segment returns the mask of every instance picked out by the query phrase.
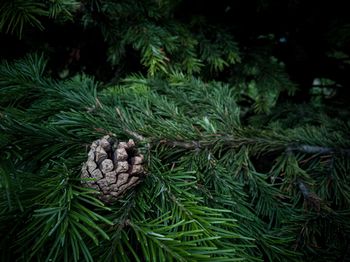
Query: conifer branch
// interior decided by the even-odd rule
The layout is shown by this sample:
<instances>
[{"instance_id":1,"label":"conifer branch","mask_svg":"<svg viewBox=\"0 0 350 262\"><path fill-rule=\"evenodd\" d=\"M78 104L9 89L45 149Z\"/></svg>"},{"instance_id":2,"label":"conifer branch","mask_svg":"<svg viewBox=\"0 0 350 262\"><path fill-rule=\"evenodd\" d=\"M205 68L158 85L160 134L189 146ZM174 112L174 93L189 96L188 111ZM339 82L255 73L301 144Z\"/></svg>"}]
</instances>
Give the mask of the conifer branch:
<instances>
[{"instance_id":1,"label":"conifer branch","mask_svg":"<svg viewBox=\"0 0 350 262\"><path fill-rule=\"evenodd\" d=\"M0 235L5 236L0 242L0 257L10 261L17 261L28 255L28 260L73 261L230 261L234 260L307 261L331 260L349 251L349 208L350 204L349 157L349 112L344 101L336 101L339 96L332 97L332 103L324 104L321 97L311 93L310 103L290 103L290 96L296 89L283 65L268 46L275 47L274 35L264 36L249 32L248 38L237 33L235 24L202 19L201 11L191 19L182 19L181 12L190 13L194 7L182 1L92 0L82 1L70 0L5 0L0 9L0 32L22 35L27 46L21 53L43 47L43 55L30 55L17 61L0 63L0 194ZM33 27L52 29L58 33L75 24L77 19L85 25L81 38L62 36L66 41L42 42L42 38L33 40ZM101 45L101 53L95 62L95 55L86 55L74 64L64 58L60 66L55 62L63 50L79 48L85 54L91 54ZM130 173L138 173L143 163L148 173L132 191L121 191L127 185ZM98 200L98 190L105 195L120 192L127 192L113 204L104 199ZM102 134L112 136L118 143L101 140L93 151L90 144ZM131 137L140 144L134 146L118 140ZM69 73L65 80L56 78L64 67ZM239 42L241 37L259 40L255 43ZM293 250L292 245L299 232L298 248ZM136 149L140 149L148 160L143 162ZM73 30L77 35L82 27L80 23ZM95 75L99 83L83 72ZM90 186L81 188L84 178ZM58 22L46 24L49 18ZM20 55L8 53L8 58ZM90 145L90 152L83 148ZM100 183L93 181L95 175Z\"/></svg>"},{"instance_id":2,"label":"conifer branch","mask_svg":"<svg viewBox=\"0 0 350 262\"><path fill-rule=\"evenodd\" d=\"M125 132L130 135L136 139L140 141L145 141L146 139L145 137L135 132L128 129L124 129Z\"/></svg>"},{"instance_id":3,"label":"conifer branch","mask_svg":"<svg viewBox=\"0 0 350 262\"><path fill-rule=\"evenodd\" d=\"M299 189L303 195L303 196L306 201L307 205L313 208L315 208L316 211L319 212L321 208L321 203L322 199L314 193L309 191L309 189L303 181L299 179L297 182Z\"/></svg>"},{"instance_id":4,"label":"conifer branch","mask_svg":"<svg viewBox=\"0 0 350 262\"><path fill-rule=\"evenodd\" d=\"M196 149L194 150L199 150L201 147L201 142L197 141L187 141L189 142L183 141L175 141L165 140L161 140L160 139L159 144L165 144L172 147L178 147L191 150Z\"/></svg>"},{"instance_id":5,"label":"conifer branch","mask_svg":"<svg viewBox=\"0 0 350 262\"><path fill-rule=\"evenodd\" d=\"M288 146L286 150L287 152L291 152L296 151L309 154L319 154L326 155L324 154L338 153L336 152L343 154L350 154L350 149L337 148L327 147L316 146L308 145L298 145L296 146Z\"/></svg>"},{"instance_id":6,"label":"conifer branch","mask_svg":"<svg viewBox=\"0 0 350 262\"><path fill-rule=\"evenodd\" d=\"M300 144L302 145L286 146L286 152L292 152L297 151L302 153L311 154L319 154L323 155L327 154L336 153L337 152L343 154L350 154L350 149L339 148L325 147L308 145ZM152 144L160 144L167 145L173 147L177 147L186 149L191 150L195 149L196 150L200 150L201 148L210 147L214 146L217 139L212 142L205 142L197 140L186 141L174 140L162 139L160 140L156 140L152 141ZM221 136L224 140L224 144L232 146L233 143L239 147L243 145L248 145L252 144L252 141L246 141L237 139L227 138L227 135ZM125 132L140 141L146 141L147 139L143 136L135 132L125 128Z\"/></svg>"}]
</instances>

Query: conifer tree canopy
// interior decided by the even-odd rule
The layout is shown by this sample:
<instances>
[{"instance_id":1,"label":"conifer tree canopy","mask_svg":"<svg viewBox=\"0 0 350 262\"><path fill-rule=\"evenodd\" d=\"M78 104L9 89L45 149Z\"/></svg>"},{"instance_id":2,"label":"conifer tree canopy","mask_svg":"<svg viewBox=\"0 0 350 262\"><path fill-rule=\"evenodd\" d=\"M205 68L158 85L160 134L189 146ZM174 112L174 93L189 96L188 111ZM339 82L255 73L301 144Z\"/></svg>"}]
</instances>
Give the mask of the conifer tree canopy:
<instances>
[{"instance_id":1,"label":"conifer tree canopy","mask_svg":"<svg viewBox=\"0 0 350 262\"><path fill-rule=\"evenodd\" d=\"M0 161L0 261L252 261L348 261L350 256L350 116L349 108L350 20L344 1L323 2L294 0L280 1L265 0L259 1L228 0L215 2L168 0L1 0L0 5Z\"/></svg>"}]
</instances>

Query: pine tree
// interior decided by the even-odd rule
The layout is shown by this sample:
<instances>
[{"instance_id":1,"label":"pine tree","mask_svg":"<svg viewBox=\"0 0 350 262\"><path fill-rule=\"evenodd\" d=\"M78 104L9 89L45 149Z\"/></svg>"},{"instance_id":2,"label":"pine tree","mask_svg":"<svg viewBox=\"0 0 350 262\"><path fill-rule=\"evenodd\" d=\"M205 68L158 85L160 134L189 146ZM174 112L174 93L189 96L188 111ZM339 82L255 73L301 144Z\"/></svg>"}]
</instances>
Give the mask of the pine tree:
<instances>
[{"instance_id":1,"label":"pine tree","mask_svg":"<svg viewBox=\"0 0 350 262\"><path fill-rule=\"evenodd\" d=\"M332 74L317 75L317 85L306 90L309 100L298 100L305 91L300 84L292 81L284 63L274 53L277 35L251 33L248 37L238 29L240 24L228 24L198 15L189 17L181 13L191 8L190 4L174 0L156 1L70 0L38 1L7 0L0 7L0 30L4 36L18 38L29 54L13 59L17 54L10 54L0 63L0 245L1 261L337 261L345 261L350 255L350 179L348 175L350 168L349 111L342 96L347 81L340 77L336 79ZM84 38L83 41L101 41L103 62L92 67L83 57L88 44L69 42L69 55L63 66L59 65L57 55L62 47L44 38L46 29L69 28L73 25L86 37L93 32L97 39ZM348 36L342 31L332 30L327 37L342 33L343 38L327 56L346 65ZM221 12L227 13L235 3L225 3ZM257 6L257 11L274 5L268 1L263 1L267 6Z\"/></svg>"}]
</instances>

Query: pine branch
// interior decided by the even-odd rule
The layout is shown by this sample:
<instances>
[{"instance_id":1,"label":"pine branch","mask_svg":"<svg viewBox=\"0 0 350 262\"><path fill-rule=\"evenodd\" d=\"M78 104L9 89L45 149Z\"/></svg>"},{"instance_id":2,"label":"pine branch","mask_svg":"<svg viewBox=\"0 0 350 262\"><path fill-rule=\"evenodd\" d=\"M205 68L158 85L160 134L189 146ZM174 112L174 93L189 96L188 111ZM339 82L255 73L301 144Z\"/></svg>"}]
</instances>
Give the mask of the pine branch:
<instances>
[{"instance_id":1,"label":"pine branch","mask_svg":"<svg viewBox=\"0 0 350 262\"><path fill-rule=\"evenodd\" d=\"M321 198L316 195L315 193L311 192L304 182L302 180L298 179L297 182L297 184L299 188L303 195L303 196L307 203L307 205L313 207L318 213L321 209Z\"/></svg>"},{"instance_id":2,"label":"pine branch","mask_svg":"<svg viewBox=\"0 0 350 262\"><path fill-rule=\"evenodd\" d=\"M348 154L350 154L350 149L339 148L325 147L316 146L308 145L300 145L294 146L296 145L292 146L288 146L286 149L286 152L291 152L296 151L309 154L318 154L325 155L333 153Z\"/></svg>"},{"instance_id":3,"label":"pine branch","mask_svg":"<svg viewBox=\"0 0 350 262\"><path fill-rule=\"evenodd\" d=\"M159 143L157 144L163 144L167 145L171 147L178 147L191 150L196 149L194 150L199 150L202 146L201 142L197 141L191 141L187 142L183 141L173 141L165 140L161 140L157 142Z\"/></svg>"},{"instance_id":4,"label":"pine branch","mask_svg":"<svg viewBox=\"0 0 350 262\"><path fill-rule=\"evenodd\" d=\"M338 123L329 118L323 121L330 123L320 128L319 123L297 128L281 128L273 120L245 127L237 103L240 96L231 85L215 82L207 82L178 73L162 79L132 76L120 86L107 88L98 93L96 81L87 77L79 77L66 81L55 81L43 75L44 68L42 59L27 59L23 61L4 65L0 73L1 100L0 147L5 153L1 160L15 162L15 172L31 172L21 180L12 180L11 170L0 168L2 197L0 207L6 207L9 199L18 211L15 198L5 198L7 193L17 196L26 213L21 215L22 220L10 238L22 252L29 246L34 260L40 254L58 261L72 250L75 260L79 260L79 252L89 261L102 258L121 260L186 260L231 261L235 258L250 259L263 257L273 261L300 261L299 253L290 247L301 227L306 226L304 237L312 240L316 234L328 237L331 230L348 226L348 221L337 213L349 206L348 160L346 156L349 144L346 136L347 124L343 124L345 130L337 131ZM109 134L120 139L134 137L141 151L147 148L147 178L137 189L111 207L111 212L101 211L102 205L88 192L84 194L79 186L81 163L86 160L86 146L104 134ZM304 212L300 199L301 194L306 202L319 211L321 200L331 201L337 212L331 213L336 224L331 226L329 217L323 218L314 212ZM325 157L310 158L309 154L333 154L331 171ZM5 208L1 222L7 225L13 213L7 213ZM65 164L69 169L60 169L52 176L49 171L58 165ZM304 221L320 223L321 233ZM305 245L314 252L318 250L311 240ZM314 195L307 185L316 185ZM105 223L104 216L115 224ZM7 248L6 243L1 242L1 247ZM19 189L22 185L26 194Z\"/></svg>"},{"instance_id":5,"label":"pine branch","mask_svg":"<svg viewBox=\"0 0 350 262\"><path fill-rule=\"evenodd\" d=\"M159 144L162 145L166 145L172 147L177 147L186 149L191 150L199 150L203 148L213 148L219 141L223 141L223 146L238 147L251 145L254 141L247 140L243 139L235 139L226 135L215 135L213 141L208 142L209 139L203 140L193 141L182 141L170 140L164 139L158 140L150 138L151 144L155 145ZM310 154L316 154L325 155L333 153L338 153L346 155L350 153L350 149L339 148L325 147L306 145L301 144L296 146L294 142L292 146L285 146L285 152L298 152ZM136 139L140 141L144 141L148 140L143 136L133 131L129 130L124 131ZM277 141L271 140L271 145L275 142L279 143L281 141L275 140ZM280 148L277 148L277 151L280 151ZM267 140L264 142L269 143L269 141Z\"/></svg>"}]
</instances>

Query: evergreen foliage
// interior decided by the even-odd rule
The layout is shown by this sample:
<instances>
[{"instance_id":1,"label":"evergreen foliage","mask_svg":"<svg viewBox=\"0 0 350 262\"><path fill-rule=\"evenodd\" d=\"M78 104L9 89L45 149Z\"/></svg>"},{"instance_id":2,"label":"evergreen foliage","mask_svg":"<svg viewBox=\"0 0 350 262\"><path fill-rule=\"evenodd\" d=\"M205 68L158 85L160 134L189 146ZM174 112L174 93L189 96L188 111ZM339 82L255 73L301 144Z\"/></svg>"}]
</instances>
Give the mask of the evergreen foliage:
<instances>
[{"instance_id":1,"label":"evergreen foliage","mask_svg":"<svg viewBox=\"0 0 350 262\"><path fill-rule=\"evenodd\" d=\"M343 99L323 91L333 87L340 95L346 86L342 79L332 79L337 85L331 87L322 85L307 89L309 101L298 101L301 86L291 80L284 64L273 52L276 36L263 35L245 38L234 23L226 25L197 14L191 18L177 14L188 6L183 1L123 1L103 0L21 1L4 1L0 9L0 30L4 35L15 34L28 49L29 53L17 59L4 59L0 65L0 261L337 261L345 261L350 255L350 177L350 132L349 111ZM132 137L146 160L147 177L137 187L129 191L116 203L108 205L97 199L95 190L81 186L81 166L86 160L90 144L105 135L109 135L125 141ZM38 52L29 33L64 26L79 23L79 30L89 33L97 31L103 41L105 61L119 75L101 74L103 66L99 65L91 73L74 48L62 71L55 58L55 53L44 40L40 45L47 48ZM343 55L339 58L345 65L346 45L340 43L334 48ZM79 69L72 68L74 63L81 63ZM269 1L264 1L267 6L273 6ZM343 43L349 40L344 34ZM335 29L328 34L337 34Z\"/></svg>"}]
</instances>

